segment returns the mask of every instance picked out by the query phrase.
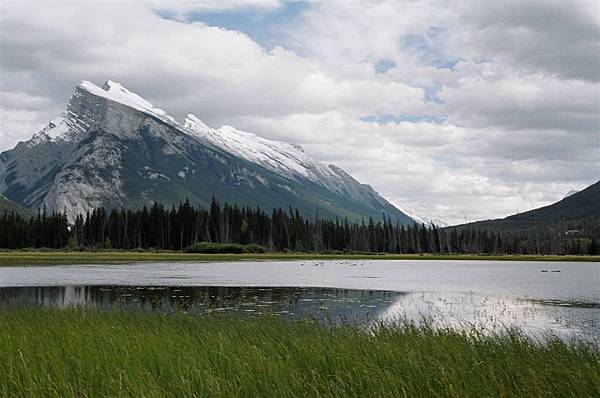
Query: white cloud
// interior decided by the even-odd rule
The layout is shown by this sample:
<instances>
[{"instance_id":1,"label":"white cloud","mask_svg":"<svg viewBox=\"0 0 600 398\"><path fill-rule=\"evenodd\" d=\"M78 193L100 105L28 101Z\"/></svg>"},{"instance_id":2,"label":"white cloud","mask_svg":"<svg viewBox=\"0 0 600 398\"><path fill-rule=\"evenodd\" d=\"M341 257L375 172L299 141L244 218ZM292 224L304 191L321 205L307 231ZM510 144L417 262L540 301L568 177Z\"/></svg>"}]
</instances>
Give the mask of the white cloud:
<instances>
[{"instance_id":1,"label":"white cloud","mask_svg":"<svg viewBox=\"0 0 600 398\"><path fill-rule=\"evenodd\" d=\"M254 8L271 10L283 6L280 0L148 0L147 2L152 8L160 10L172 11L180 14L184 14L193 11L223 11L235 9Z\"/></svg>"},{"instance_id":2,"label":"white cloud","mask_svg":"<svg viewBox=\"0 0 600 398\"><path fill-rule=\"evenodd\" d=\"M560 199L567 191L584 187L600 177L600 87L593 57L598 55L598 19L588 1L567 6L560 2L501 2L489 7L473 7L472 2L331 0L311 3L307 9L278 29L277 45L268 51L242 32L160 18L158 10L183 16L192 11L259 9L266 13L286 7L285 1L211 1L197 2L41 2L2 2L0 33L0 123L0 150L11 148L19 139L26 139L63 108L75 84L83 78L100 83L108 79L117 80L179 118L191 111L213 125L232 124L271 138L297 142L318 159L336 163L402 207L424 215L452 222L502 216ZM394 116L413 115L444 117L445 123L408 122L380 124L359 120L373 114ZM390 69L380 74L375 66L382 60L392 61Z\"/></svg>"},{"instance_id":3,"label":"white cloud","mask_svg":"<svg viewBox=\"0 0 600 398\"><path fill-rule=\"evenodd\" d=\"M578 79L598 82L600 78L600 60L598 46L600 39L600 3L594 0L532 0L526 1L507 0L488 3L485 7L472 7L469 2L459 2L462 13L458 20L468 28L457 33L456 50L474 54L485 54L497 62L518 64L521 70L529 72L543 71L567 79Z\"/></svg>"}]
</instances>

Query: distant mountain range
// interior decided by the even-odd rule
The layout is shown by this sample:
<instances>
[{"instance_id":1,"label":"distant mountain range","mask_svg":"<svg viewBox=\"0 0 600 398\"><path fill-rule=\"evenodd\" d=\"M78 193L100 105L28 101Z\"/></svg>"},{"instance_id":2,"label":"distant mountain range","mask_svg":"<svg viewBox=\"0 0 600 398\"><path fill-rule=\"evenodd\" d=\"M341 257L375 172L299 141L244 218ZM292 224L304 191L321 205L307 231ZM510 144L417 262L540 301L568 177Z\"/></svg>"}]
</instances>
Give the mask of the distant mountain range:
<instances>
[{"instance_id":1,"label":"distant mountain range","mask_svg":"<svg viewBox=\"0 0 600 398\"><path fill-rule=\"evenodd\" d=\"M107 81L102 88L84 80L77 86L64 112L26 142L21 142L13 149L0 153L0 193L15 203L31 209L45 207L50 211L67 211L70 220L98 206L138 208L155 201L167 204L175 204L188 198L194 204L208 205L213 195L221 201L244 206L260 206L265 209L293 206L305 214L323 217L346 217L352 220L371 217L381 219L383 215L403 224L413 224L414 220L382 197L369 186L361 184L340 168L315 161L297 145L268 140L226 125L215 130L191 114L181 123L116 82Z\"/></svg>"},{"instance_id":2,"label":"distant mountain range","mask_svg":"<svg viewBox=\"0 0 600 398\"><path fill-rule=\"evenodd\" d=\"M544 225L552 224L557 225L562 223L569 224L585 219L597 219L600 223L600 181L583 190L576 192L569 192L569 195L554 204L529 211L517 214L501 219L488 220L459 225L450 227L460 229L468 228L473 229L501 231L510 231L525 230L533 228L539 225Z\"/></svg>"}]
</instances>

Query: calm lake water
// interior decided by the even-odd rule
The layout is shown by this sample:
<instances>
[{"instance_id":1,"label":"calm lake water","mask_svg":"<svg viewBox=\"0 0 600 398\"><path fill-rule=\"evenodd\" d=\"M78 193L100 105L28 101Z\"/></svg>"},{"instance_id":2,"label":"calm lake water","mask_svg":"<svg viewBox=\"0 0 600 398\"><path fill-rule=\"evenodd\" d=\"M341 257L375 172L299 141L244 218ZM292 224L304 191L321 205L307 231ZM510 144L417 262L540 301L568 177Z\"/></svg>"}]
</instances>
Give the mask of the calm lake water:
<instances>
[{"instance_id":1,"label":"calm lake water","mask_svg":"<svg viewBox=\"0 0 600 398\"><path fill-rule=\"evenodd\" d=\"M489 331L515 325L533 335L548 332L567 337L575 335L600 341L600 263L453 261L374 260L370 261L310 261L215 263L147 263L116 265L96 265L36 267L0 267L0 301L3 305L67 307L86 306L167 312L182 311L200 315L218 313L236 316L252 316L271 314L292 318L308 317L337 321L345 319L391 321L405 317L417 321L427 318L436 324L469 327L474 324Z\"/></svg>"}]
</instances>

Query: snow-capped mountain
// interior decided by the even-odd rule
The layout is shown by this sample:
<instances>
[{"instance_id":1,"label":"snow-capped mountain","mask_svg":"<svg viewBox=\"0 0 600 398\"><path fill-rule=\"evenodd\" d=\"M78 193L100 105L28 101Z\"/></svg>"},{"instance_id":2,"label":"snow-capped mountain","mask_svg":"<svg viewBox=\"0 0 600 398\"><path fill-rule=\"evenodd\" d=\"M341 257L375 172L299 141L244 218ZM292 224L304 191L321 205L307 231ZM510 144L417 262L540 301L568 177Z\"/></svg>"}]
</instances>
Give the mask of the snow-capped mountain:
<instances>
[{"instance_id":1,"label":"snow-capped mountain","mask_svg":"<svg viewBox=\"0 0 600 398\"><path fill-rule=\"evenodd\" d=\"M326 165L311 158L299 145L278 141L269 140L248 132L241 131L229 126L224 126L218 129L214 129L208 126L192 114L188 114L183 124L184 131L239 157L266 168L278 174L295 181L300 182L308 180L326 189L349 198L357 202L377 206L385 207L390 204L375 192L370 186L361 184L341 169L333 165Z\"/></svg>"},{"instance_id":2,"label":"snow-capped mountain","mask_svg":"<svg viewBox=\"0 0 600 398\"><path fill-rule=\"evenodd\" d=\"M361 184L339 168L315 161L297 145L268 140L226 125L215 130L190 113L181 125L174 118L118 83L107 81L102 88L84 80L76 88L64 112L26 142L21 142L13 149L0 154L0 192L15 202L34 209L44 206L50 210L67 211L71 219L97 206L116 207L138 207L153 201L174 204L188 198L195 203L207 205L213 195L225 202L269 208L293 206L308 215L317 212L323 217L339 216L354 219L365 217L381 218L383 214L402 223L413 223L412 219L376 193L370 186Z\"/></svg>"},{"instance_id":3,"label":"snow-capped mountain","mask_svg":"<svg viewBox=\"0 0 600 398\"><path fill-rule=\"evenodd\" d=\"M411 212L404 209L401 209L402 212L406 214L411 218L418 224L422 224L428 227L444 228L449 226L449 224L437 218L431 218L423 217Z\"/></svg>"}]
</instances>

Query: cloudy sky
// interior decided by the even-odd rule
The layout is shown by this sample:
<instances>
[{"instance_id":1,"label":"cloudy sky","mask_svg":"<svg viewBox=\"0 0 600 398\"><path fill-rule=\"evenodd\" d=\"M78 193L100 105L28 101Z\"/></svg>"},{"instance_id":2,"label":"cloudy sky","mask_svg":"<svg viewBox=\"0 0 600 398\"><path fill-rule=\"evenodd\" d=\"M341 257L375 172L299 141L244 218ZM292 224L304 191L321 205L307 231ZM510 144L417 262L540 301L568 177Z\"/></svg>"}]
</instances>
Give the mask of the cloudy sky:
<instances>
[{"instance_id":1,"label":"cloudy sky","mask_svg":"<svg viewBox=\"0 0 600 398\"><path fill-rule=\"evenodd\" d=\"M548 204L600 179L600 1L572 1L352 0L228 0L125 2L119 1L1 1L0 21L0 152L31 136L63 109L75 85L82 79L101 84L108 79L118 81L178 118L193 112L215 128L227 123L265 137L299 143L317 159L337 164L405 210L453 223L500 217Z\"/></svg>"}]
</instances>

